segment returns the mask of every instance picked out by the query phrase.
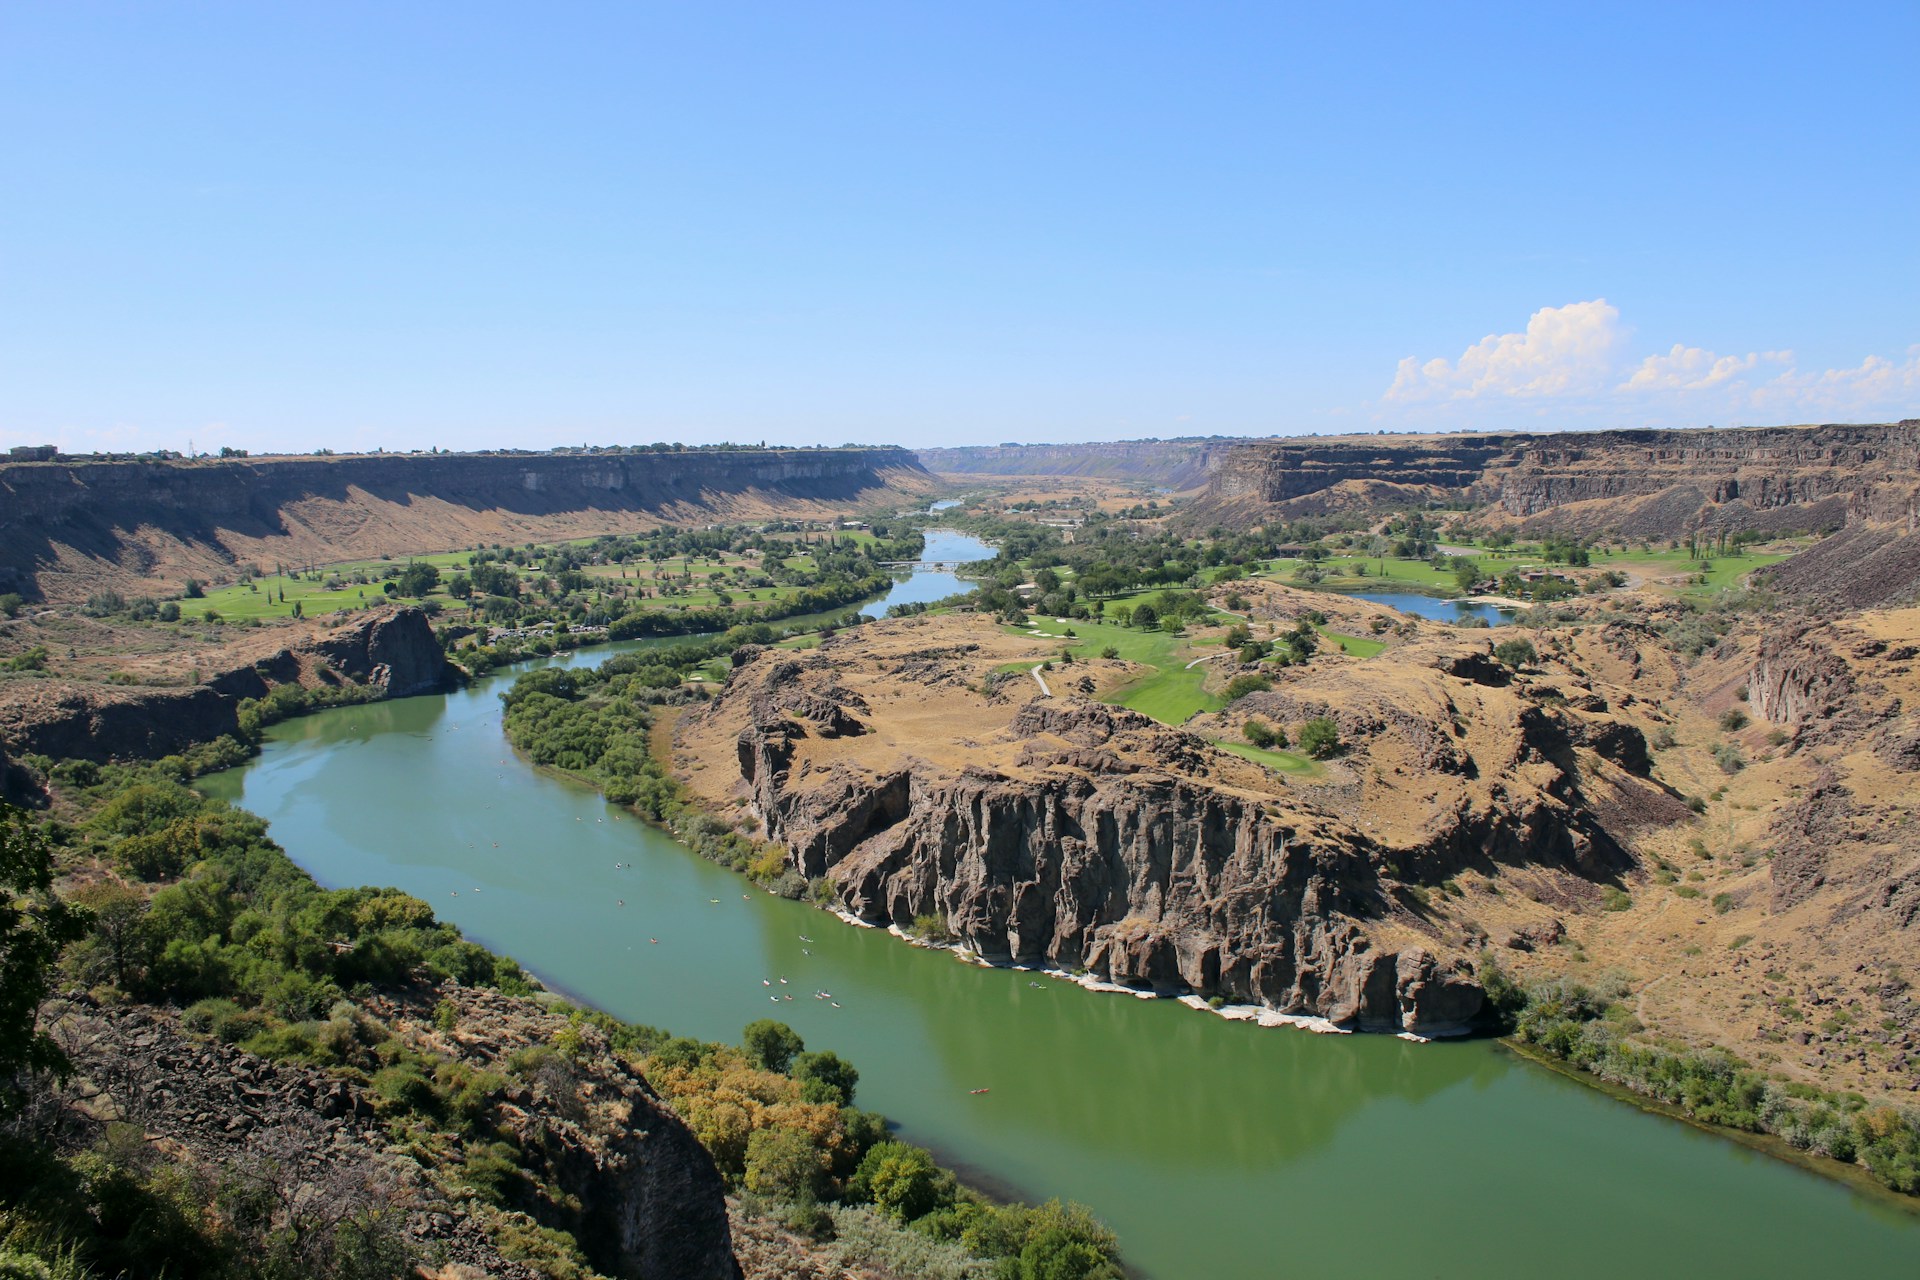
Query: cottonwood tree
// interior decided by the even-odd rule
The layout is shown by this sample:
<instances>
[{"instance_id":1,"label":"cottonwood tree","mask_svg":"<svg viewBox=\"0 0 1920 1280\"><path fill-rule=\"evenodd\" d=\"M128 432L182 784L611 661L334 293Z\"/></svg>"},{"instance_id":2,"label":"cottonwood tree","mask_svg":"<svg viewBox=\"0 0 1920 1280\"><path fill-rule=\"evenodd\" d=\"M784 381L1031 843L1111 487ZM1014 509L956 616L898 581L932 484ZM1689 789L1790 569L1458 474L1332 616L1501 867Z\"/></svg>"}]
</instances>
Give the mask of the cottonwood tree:
<instances>
[{"instance_id":1,"label":"cottonwood tree","mask_svg":"<svg viewBox=\"0 0 1920 1280\"><path fill-rule=\"evenodd\" d=\"M21 810L0 804L0 1115L15 1111L24 1093L19 1082L30 1073L49 1072L64 1079L71 1066L57 1044L37 1027L39 1009L49 993L55 963L64 947L86 934L90 914L53 894L52 852Z\"/></svg>"}]
</instances>

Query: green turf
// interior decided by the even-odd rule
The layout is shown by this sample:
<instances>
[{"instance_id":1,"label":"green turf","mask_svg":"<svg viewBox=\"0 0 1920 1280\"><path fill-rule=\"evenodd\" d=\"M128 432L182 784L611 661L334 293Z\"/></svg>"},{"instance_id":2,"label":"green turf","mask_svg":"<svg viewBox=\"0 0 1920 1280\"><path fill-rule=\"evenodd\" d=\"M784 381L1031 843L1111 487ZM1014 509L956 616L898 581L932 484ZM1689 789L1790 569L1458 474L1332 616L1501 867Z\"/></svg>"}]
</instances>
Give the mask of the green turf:
<instances>
[{"instance_id":1,"label":"green turf","mask_svg":"<svg viewBox=\"0 0 1920 1280\"><path fill-rule=\"evenodd\" d=\"M1304 775L1312 775L1320 772L1321 766L1307 757L1290 751L1257 748L1249 745L1226 740L1215 740L1215 745L1232 754L1280 772Z\"/></svg>"},{"instance_id":2,"label":"green turf","mask_svg":"<svg viewBox=\"0 0 1920 1280\"><path fill-rule=\"evenodd\" d=\"M1335 632L1322 628L1316 628L1324 640L1351 656L1363 659L1370 658L1383 651L1388 647L1387 643L1376 639L1353 636Z\"/></svg>"},{"instance_id":3,"label":"green turf","mask_svg":"<svg viewBox=\"0 0 1920 1280\"><path fill-rule=\"evenodd\" d=\"M1206 673L1204 666L1189 669L1184 665L1193 658L1187 638L1156 630L1144 630L1076 619L1065 625L1042 617L1030 625L1046 635L1063 638L1067 630L1074 631L1078 653L1091 658L1111 646L1123 660L1156 668L1154 673L1110 693L1105 700L1139 711L1166 724L1179 725L1200 712L1219 709L1220 701L1202 689Z\"/></svg>"}]
</instances>

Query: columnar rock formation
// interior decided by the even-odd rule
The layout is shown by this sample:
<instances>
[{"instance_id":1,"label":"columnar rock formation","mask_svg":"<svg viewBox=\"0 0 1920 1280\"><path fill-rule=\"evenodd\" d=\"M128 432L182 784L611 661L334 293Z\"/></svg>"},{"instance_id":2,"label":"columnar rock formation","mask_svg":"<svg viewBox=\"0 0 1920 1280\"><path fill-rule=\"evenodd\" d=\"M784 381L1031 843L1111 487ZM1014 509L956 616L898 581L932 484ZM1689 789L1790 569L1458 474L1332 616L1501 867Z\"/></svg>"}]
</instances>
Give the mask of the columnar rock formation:
<instances>
[{"instance_id":1,"label":"columnar rock formation","mask_svg":"<svg viewBox=\"0 0 1920 1280\"><path fill-rule=\"evenodd\" d=\"M689 772L697 787L756 816L806 877L826 877L844 908L866 922L904 926L929 916L989 960L1087 970L1106 980L1168 994L1191 992L1366 1028L1442 1034L1465 1029L1483 998L1459 941L1423 927L1405 885L1436 884L1471 867L1533 868L1587 891L1630 870L1634 823L1671 821L1686 808L1647 781L1645 741L1594 698L1524 698L1481 647L1453 643L1422 651L1389 679L1357 683L1329 664L1326 680L1243 699L1235 711L1282 725L1329 713L1350 745L1350 756L1324 784L1293 789L1264 769L1218 750L1205 737L1081 698L1044 698L1023 678L1014 697L980 694L977 681L1026 641L965 620L877 624L808 653L742 651L724 695L680 727L681 745L708 768ZM936 645L923 636L973 635L971 644Z\"/></svg>"}]
</instances>

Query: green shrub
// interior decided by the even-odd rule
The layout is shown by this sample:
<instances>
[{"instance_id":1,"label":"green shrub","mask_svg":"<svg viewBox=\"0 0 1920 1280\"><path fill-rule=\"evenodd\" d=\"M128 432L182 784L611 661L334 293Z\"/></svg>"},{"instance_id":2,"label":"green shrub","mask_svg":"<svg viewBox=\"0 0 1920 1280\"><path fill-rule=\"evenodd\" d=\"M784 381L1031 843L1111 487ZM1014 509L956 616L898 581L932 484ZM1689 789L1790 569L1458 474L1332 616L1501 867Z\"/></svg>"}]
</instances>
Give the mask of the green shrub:
<instances>
[{"instance_id":1,"label":"green shrub","mask_svg":"<svg viewBox=\"0 0 1920 1280\"><path fill-rule=\"evenodd\" d=\"M1236 701L1251 693L1271 690L1273 684L1267 677L1251 673L1240 673L1231 678L1225 687L1224 696L1228 703Z\"/></svg>"},{"instance_id":2,"label":"green shrub","mask_svg":"<svg viewBox=\"0 0 1920 1280\"><path fill-rule=\"evenodd\" d=\"M1314 759L1327 759L1339 754L1342 748L1338 725L1332 718L1323 716L1310 719L1302 725L1296 739L1302 751Z\"/></svg>"},{"instance_id":3,"label":"green shrub","mask_svg":"<svg viewBox=\"0 0 1920 1280\"><path fill-rule=\"evenodd\" d=\"M1530 640L1523 638L1515 638L1498 643L1494 648L1494 657L1503 664L1517 670L1534 663L1538 660L1537 651Z\"/></svg>"}]
</instances>

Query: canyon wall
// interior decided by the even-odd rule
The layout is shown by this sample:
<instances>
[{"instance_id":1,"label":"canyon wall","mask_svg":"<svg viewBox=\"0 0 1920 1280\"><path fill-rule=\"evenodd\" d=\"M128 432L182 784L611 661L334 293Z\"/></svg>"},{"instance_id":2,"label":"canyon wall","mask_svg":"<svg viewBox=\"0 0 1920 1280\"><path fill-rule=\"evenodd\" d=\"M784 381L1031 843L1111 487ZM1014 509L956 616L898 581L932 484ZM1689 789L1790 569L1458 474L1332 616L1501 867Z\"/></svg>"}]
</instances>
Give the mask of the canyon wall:
<instances>
[{"instance_id":1,"label":"canyon wall","mask_svg":"<svg viewBox=\"0 0 1920 1280\"><path fill-rule=\"evenodd\" d=\"M146 686L16 677L7 683L6 698L0 698L0 746L16 755L37 754L57 759L82 758L96 761L153 759L239 732L238 710L242 699L265 697L278 684L297 684L313 689L358 685L371 697L402 697L451 687L460 675L446 659L423 611L409 607L317 624L314 635L275 650L281 639L266 635L257 651L228 653L229 669L206 672L204 682L183 686Z\"/></svg>"},{"instance_id":2,"label":"canyon wall","mask_svg":"<svg viewBox=\"0 0 1920 1280\"><path fill-rule=\"evenodd\" d=\"M1786 532L1832 530L1852 520L1911 522L1920 503L1920 419L1900 423L1682 431L1617 431L1441 436L1334 437L1245 443L1221 454L1194 519L1245 525L1324 509L1329 496L1346 487L1358 499L1463 505L1500 524L1668 538L1698 529ZM1394 486L1398 495L1364 487Z\"/></svg>"},{"instance_id":3,"label":"canyon wall","mask_svg":"<svg viewBox=\"0 0 1920 1280\"><path fill-rule=\"evenodd\" d=\"M389 455L255 459L0 464L0 588L53 600L81 600L104 585L147 594L177 593L185 576L229 580L239 562L320 564L347 559L453 549L481 542L538 540L643 529L657 524L776 514L840 514L868 504L916 498L933 485L911 452L893 447L556 455Z\"/></svg>"},{"instance_id":4,"label":"canyon wall","mask_svg":"<svg viewBox=\"0 0 1920 1280\"><path fill-rule=\"evenodd\" d=\"M1218 459L1239 442L1225 437L1200 439L1146 440L1059 445L1019 444L919 449L916 456L927 470L940 475L1076 477L1146 483L1178 491L1201 488Z\"/></svg>"}]
</instances>

